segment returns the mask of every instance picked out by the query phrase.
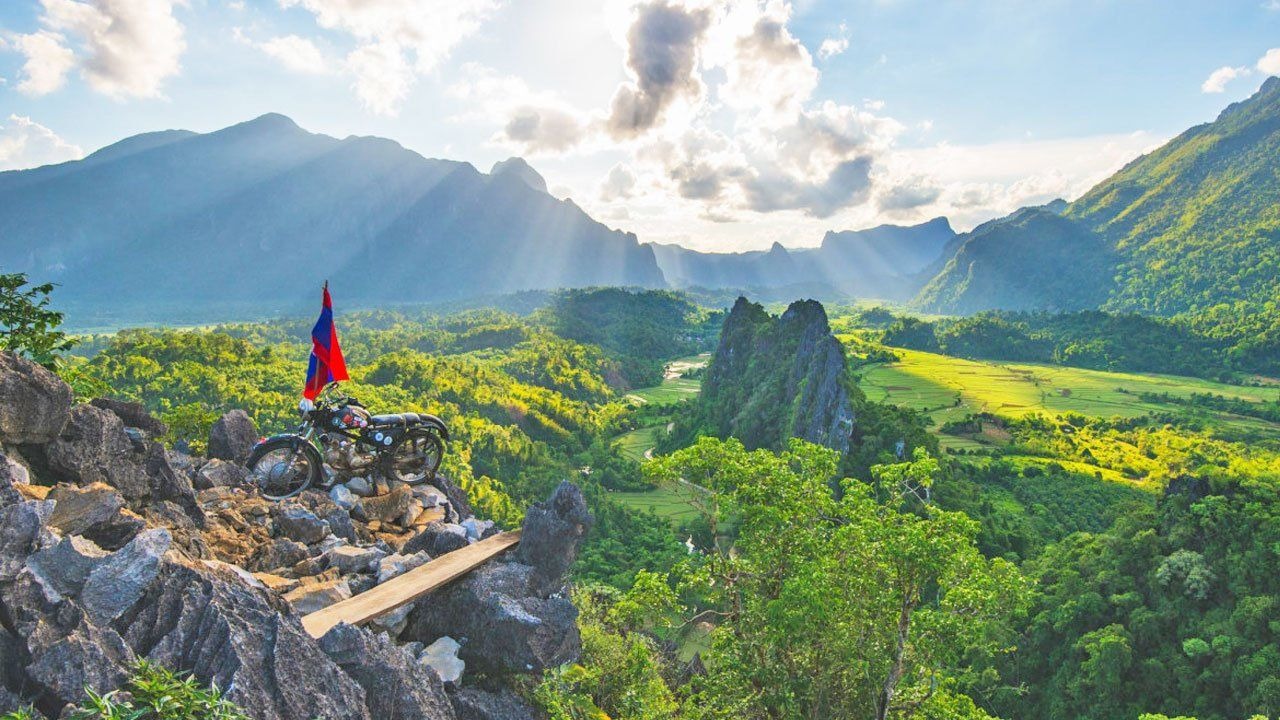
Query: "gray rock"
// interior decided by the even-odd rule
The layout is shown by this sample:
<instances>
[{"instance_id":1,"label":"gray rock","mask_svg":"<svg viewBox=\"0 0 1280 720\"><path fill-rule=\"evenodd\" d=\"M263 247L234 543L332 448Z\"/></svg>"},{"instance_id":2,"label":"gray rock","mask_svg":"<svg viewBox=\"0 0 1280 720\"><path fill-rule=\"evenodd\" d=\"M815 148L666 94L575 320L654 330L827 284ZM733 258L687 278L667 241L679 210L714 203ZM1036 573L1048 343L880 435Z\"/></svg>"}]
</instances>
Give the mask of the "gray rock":
<instances>
[{"instance_id":1,"label":"gray rock","mask_svg":"<svg viewBox=\"0 0 1280 720\"><path fill-rule=\"evenodd\" d=\"M159 442L151 442L147 447L144 465L150 488L150 502L163 501L171 502L181 508L197 527L204 527L205 516L196 499L194 486L190 477L174 468L170 463L170 455Z\"/></svg>"},{"instance_id":2,"label":"gray rock","mask_svg":"<svg viewBox=\"0 0 1280 720\"><path fill-rule=\"evenodd\" d=\"M537 594L544 596L559 589L568 570L575 560L579 543L594 521L580 489L568 482L562 482L547 501L537 503L527 510L523 524L523 530L517 554L520 561L536 568Z\"/></svg>"},{"instance_id":3,"label":"gray rock","mask_svg":"<svg viewBox=\"0 0 1280 720\"><path fill-rule=\"evenodd\" d=\"M301 585L290 591L283 596L290 604L298 615L306 615L352 597L352 592L348 583L345 579L337 579Z\"/></svg>"},{"instance_id":4,"label":"gray rock","mask_svg":"<svg viewBox=\"0 0 1280 720\"><path fill-rule=\"evenodd\" d=\"M48 499L57 502L48 524L63 534L74 534L81 535L90 529L112 521L124 506L124 498L111 486L99 482L85 487L62 485L56 487L48 494Z\"/></svg>"},{"instance_id":5,"label":"gray rock","mask_svg":"<svg viewBox=\"0 0 1280 720\"><path fill-rule=\"evenodd\" d=\"M421 512L422 506L413 494L411 489L402 485L383 495L362 498L358 503L357 508L366 521L378 521L385 524L397 524L407 527L412 523L417 513L412 511ZM412 513L414 517L406 517Z\"/></svg>"},{"instance_id":6,"label":"gray rock","mask_svg":"<svg viewBox=\"0 0 1280 720\"><path fill-rule=\"evenodd\" d=\"M120 419L113 413L83 403L72 408L69 421L58 438L46 446L46 454L50 469L76 484L83 485L101 482L116 488L130 502L143 502L150 496L150 481L146 474Z\"/></svg>"},{"instance_id":7,"label":"gray rock","mask_svg":"<svg viewBox=\"0 0 1280 720\"><path fill-rule=\"evenodd\" d=\"M426 564L432 558L425 552L418 552L406 555L401 553L388 555L379 561L377 569L377 582L381 584L408 571Z\"/></svg>"},{"instance_id":8,"label":"gray rock","mask_svg":"<svg viewBox=\"0 0 1280 720\"><path fill-rule=\"evenodd\" d=\"M404 649L394 644L384 635L375 635L363 629L340 623L320 640L320 647L349 675L364 689L368 710L371 716L383 720L455 720L454 711L440 678L429 668L416 662Z\"/></svg>"},{"instance_id":9,"label":"gray rock","mask_svg":"<svg viewBox=\"0 0 1280 720\"><path fill-rule=\"evenodd\" d=\"M287 505L274 508L275 534L306 544L312 544L320 541L330 534L330 528L327 522L321 519L305 508L295 505Z\"/></svg>"},{"instance_id":10,"label":"gray rock","mask_svg":"<svg viewBox=\"0 0 1280 720\"><path fill-rule=\"evenodd\" d=\"M0 454L0 506L8 505L23 502L24 498L15 486L29 483L29 476L25 467L5 454Z\"/></svg>"},{"instance_id":11,"label":"gray rock","mask_svg":"<svg viewBox=\"0 0 1280 720\"><path fill-rule=\"evenodd\" d=\"M124 401L108 398L95 398L89 402L94 406L114 413L128 427L136 428L144 431L151 437L158 437L168 433L168 427L158 419L151 415L141 403Z\"/></svg>"},{"instance_id":12,"label":"gray rock","mask_svg":"<svg viewBox=\"0 0 1280 720\"><path fill-rule=\"evenodd\" d=\"M248 470L241 465L214 458L202 465L194 474L194 484L197 489L202 490L215 487L238 487L244 485L247 481L249 474Z\"/></svg>"},{"instance_id":13,"label":"gray rock","mask_svg":"<svg viewBox=\"0 0 1280 720\"><path fill-rule=\"evenodd\" d=\"M503 688L495 692L477 688L461 688L449 693L458 720L535 720L537 716L532 708L510 689Z\"/></svg>"},{"instance_id":14,"label":"gray rock","mask_svg":"<svg viewBox=\"0 0 1280 720\"><path fill-rule=\"evenodd\" d=\"M52 588L61 595L79 595L92 571L104 562L111 555L90 541L76 536L66 536L54 546L33 553L27 560L27 567L37 578L42 585Z\"/></svg>"},{"instance_id":15,"label":"gray rock","mask_svg":"<svg viewBox=\"0 0 1280 720\"><path fill-rule=\"evenodd\" d=\"M329 490L329 495L333 502L341 508L349 511L354 507L357 501L356 495L345 485L340 484L336 484Z\"/></svg>"},{"instance_id":16,"label":"gray rock","mask_svg":"<svg viewBox=\"0 0 1280 720\"><path fill-rule=\"evenodd\" d=\"M494 526L493 520L479 520L473 517L464 520L459 524L464 530L467 538L473 542L481 539L488 530Z\"/></svg>"},{"instance_id":17,"label":"gray rock","mask_svg":"<svg viewBox=\"0 0 1280 720\"><path fill-rule=\"evenodd\" d=\"M65 703L77 703L87 698L86 690L102 693L118 688L126 679L138 657L114 629L92 624L86 616L73 606L67 605L55 622L40 621L25 638L31 661L26 668L27 675L45 688L50 695Z\"/></svg>"},{"instance_id":18,"label":"gray rock","mask_svg":"<svg viewBox=\"0 0 1280 720\"><path fill-rule=\"evenodd\" d=\"M444 636L427 646L418 657L419 662L432 668L446 685L455 685L459 683L465 670L465 662L457 656L461 646L457 641L448 636Z\"/></svg>"},{"instance_id":19,"label":"gray rock","mask_svg":"<svg viewBox=\"0 0 1280 720\"><path fill-rule=\"evenodd\" d=\"M363 477L353 477L347 481L344 485L352 494L361 497L366 497L373 494L373 487L369 480Z\"/></svg>"},{"instance_id":20,"label":"gray rock","mask_svg":"<svg viewBox=\"0 0 1280 720\"><path fill-rule=\"evenodd\" d=\"M330 548L325 554L331 567L336 568L341 574L362 573L370 571L373 566L387 554L375 547L363 548L347 545Z\"/></svg>"},{"instance_id":21,"label":"gray rock","mask_svg":"<svg viewBox=\"0 0 1280 720\"><path fill-rule=\"evenodd\" d=\"M537 585L534 567L512 562L484 565L459 581L435 593L429 601L416 604L400 640L428 642L445 635L465 639L459 656L472 668L487 674L538 672L577 659L581 650L581 642L576 622L577 610L570 601L562 597L541 598L536 596Z\"/></svg>"},{"instance_id":22,"label":"gray rock","mask_svg":"<svg viewBox=\"0 0 1280 720\"><path fill-rule=\"evenodd\" d=\"M427 525L416 535L404 544L401 550L402 553L410 554L420 552L426 552L433 557L437 557L469 545L465 530L461 526L437 522L432 522Z\"/></svg>"},{"instance_id":23,"label":"gray rock","mask_svg":"<svg viewBox=\"0 0 1280 720\"><path fill-rule=\"evenodd\" d=\"M451 519L456 521L475 515L474 511L471 506L466 492L460 487L443 475L438 474L429 480L429 484L441 491L448 500L452 515Z\"/></svg>"},{"instance_id":24,"label":"gray rock","mask_svg":"<svg viewBox=\"0 0 1280 720\"><path fill-rule=\"evenodd\" d=\"M54 440L61 432L68 420L73 398L71 388L53 373L40 365L10 352L0 352L0 442L7 444L43 444Z\"/></svg>"},{"instance_id":25,"label":"gray rock","mask_svg":"<svg viewBox=\"0 0 1280 720\"><path fill-rule=\"evenodd\" d=\"M45 525L54 508L54 502L47 501L25 502L0 507L0 583L12 580L24 569L27 557L45 547L50 547L57 542L57 538Z\"/></svg>"},{"instance_id":26,"label":"gray rock","mask_svg":"<svg viewBox=\"0 0 1280 720\"><path fill-rule=\"evenodd\" d=\"M299 620L269 591L251 586L234 573L206 566L165 559L160 574L134 611L122 617L114 624L132 647L145 649L147 658L172 668L189 671L200 684L214 684L225 690L228 698L260 720L294 720L298 718L325 718L329 720L368 720L364 690L327 657L301 627Z\"/></svg>"},{"instance_id":27,"label":"gray rock","mask_svg":"<svg viewBox=\"0 0 1280 720\"><path fill-rule=\"evenodd\" d=\"M257 429L245 411L237 409L226 413L214 423L210 430L207 453L209 457L228 461L242 465L248 457L258 439Z\"/></svg>"},{"instance_id":28,"label":"gray rock","mask_svg":"<svg viewBox=\"0 0 1280 720\"><path fill-rule=\"evenodd\" d=\"M337 507L332 510L324 517L324 521L328 524L332 534L351 543L355 543L359 542L359 537L347 511L341 507Z\"/></svg>"},{"instance_id":29,"label":"gray rock","mask_svg":"<svg viewBox=\"0 0 1280 720\"><path fill-rule=\"evenodd\" d=\"M89 575L79 599L86 611L100 624L106 624L114 620L134 605L157 576L161 559L172 543L172 537L166 529L154 529L142 532L127 545L96 566Z\"/></svg>"}]
</instances>

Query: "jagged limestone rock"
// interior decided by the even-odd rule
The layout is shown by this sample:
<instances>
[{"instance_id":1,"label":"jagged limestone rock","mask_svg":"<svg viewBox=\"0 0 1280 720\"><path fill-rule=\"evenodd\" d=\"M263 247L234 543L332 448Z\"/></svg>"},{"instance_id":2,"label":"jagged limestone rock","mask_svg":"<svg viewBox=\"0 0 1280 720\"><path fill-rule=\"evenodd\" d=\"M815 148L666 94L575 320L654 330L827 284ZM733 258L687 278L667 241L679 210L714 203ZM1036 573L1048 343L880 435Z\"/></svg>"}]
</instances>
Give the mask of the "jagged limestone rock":
<instances>
[{"instance_id":1,"label":"jagged limestone rock","mask_svg":"<svg viewBox=\"0 0 1280 720\"><path fill-rule=\"evenodd\" d=\"M258 439L256 427L245 411L237 409L226 413L217 420L211 428L208 443L208 457L241 464L247 459Z\"/></svg>"},{"instance_id":2,"label":"jagged limestone rock","mask_svg":"<svg viewBox=\"0 0 1280 720\"><path fill-rule=\"evenodd\" d=\"M320 648L364 689L369 713L380 720L455 720L453 709L440 678L431 668L417 663L405 649L394 644L385 634L379 635L344 623L332 628L320 641Z\"/></svg>"},{"instance_id":3,"label":"jagged limestone rock","mask_svg":"<svg viewBox=\"0 0 1280 720\"><path fill-rule=\"evenodd\" d=\"M34 362L9 352L0 352L0 442L7 444L42 444L52 441L61 433L69 418L73 397L70 387L52 372Z\"/></svg>"}]
</instances>

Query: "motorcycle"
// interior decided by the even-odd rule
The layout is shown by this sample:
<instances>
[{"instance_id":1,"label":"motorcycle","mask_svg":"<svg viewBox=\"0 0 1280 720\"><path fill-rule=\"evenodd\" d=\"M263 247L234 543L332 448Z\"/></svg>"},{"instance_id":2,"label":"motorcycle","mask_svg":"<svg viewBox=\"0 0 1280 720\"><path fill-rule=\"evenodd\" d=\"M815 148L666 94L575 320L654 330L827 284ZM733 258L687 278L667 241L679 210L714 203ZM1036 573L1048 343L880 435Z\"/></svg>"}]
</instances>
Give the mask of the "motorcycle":
<instances>
[{"instance_id":1,"label":"motorcycle","mask_svg":"<svg viewBox=\"0 0 1280 720\"><path fill-rule=\"evenodd\" d=\"M303 421L294 433L280 434L265 438L255 446L246 462L251 481L268 500L281 500L293 497L314 486L328 488L335 482L378 469L386 479L414 485L433 480L442 460L449 434L444 422L434 415L414 413L372 415L357 399L338 392L336 383L331 383L314 402L303 400L298 407ZM325 464L334 471L326 481Z\"/></svg>"}]
</instances>

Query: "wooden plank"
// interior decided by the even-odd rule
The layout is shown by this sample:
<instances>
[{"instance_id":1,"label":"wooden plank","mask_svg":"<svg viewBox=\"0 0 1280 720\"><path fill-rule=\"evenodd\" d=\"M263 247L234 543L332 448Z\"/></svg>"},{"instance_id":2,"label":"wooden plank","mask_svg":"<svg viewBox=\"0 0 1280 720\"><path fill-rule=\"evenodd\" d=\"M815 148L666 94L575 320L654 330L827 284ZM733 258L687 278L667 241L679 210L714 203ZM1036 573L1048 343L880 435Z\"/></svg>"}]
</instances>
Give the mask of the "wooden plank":
<instances>
[{"instance_id":1,"label":"wooden plank","mask_svg":"<svg viewBox=\"0 0 1280 720\"><path fill-rule=\"evenodd\" d=\"M340 622L359 625L386 614L427 594L472 570L519 543L521 531L512 531L499 534L444 555L358 595L302 617L303 628L317 640Z\"/></svg>"}]
</instances>

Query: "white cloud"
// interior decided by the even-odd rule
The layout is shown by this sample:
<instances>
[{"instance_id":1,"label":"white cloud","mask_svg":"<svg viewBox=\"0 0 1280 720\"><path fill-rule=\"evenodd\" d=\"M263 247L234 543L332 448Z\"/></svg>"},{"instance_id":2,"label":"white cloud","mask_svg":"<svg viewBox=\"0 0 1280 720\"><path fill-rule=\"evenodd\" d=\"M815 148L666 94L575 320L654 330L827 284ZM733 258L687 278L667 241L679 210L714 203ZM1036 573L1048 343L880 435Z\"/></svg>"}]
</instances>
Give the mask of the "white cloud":
<instances>
[{"instance_id":1,"label":"white cloud","mask_svg":"<svg viewBox=\"0 0 1280 720\"><path fill-rule=\"evenodd\" d=\"M819 58L826 59L842 54L848 49L850 42L847 33L847 26L841 22L839 29L839 34L835 37L824 39L819 48L818 52Z\"/></svg>"},{"instance_id":2,"label":"white cloud","mask_svg":"<svg viewBox=\"0 0 1280 720\"><path fill-rule=\"evenodd\" d=\"M1202 93L1222 93L1226 90L1226 85L1236 78L1249 74L1250 69L1246 67L1241 67L1223 66L1213 71L1201 86Z\"/></svg>"},{"instance_id":3,"label":"white cloud","mask_svg":"<svg viewBox=\"0 0 1280 720\"><path fill-rule=\"evenodd\" d=\"M18 90L29 95L43 95L56 91L65 84L66 75L75 65L74 53L63 44L64 39L61 35L44 30L35 33L15 36L11 44L12 48L26 57L22 70L22 79L17 86Z\"/></svg>"},{"instance_id":4,"label":"white cloud","mask_svg":"<svg viewBox=\"0 0 1280 720\"><path fill-rule=\"evenodd\" d=\"M269 39L257 45L261 50L269 56L277 60L288 70L304 74L324 74L329 70L325 59L317 46L311 41L296 35L286 35Z\"/></svg>"},{"instance_id":5,"label":"white cloud","mask_svg":"<svg viewBox=\"0 0 1280 720\"><path fill-rule=\"evenodd\" d=\"M0 171L22 169L63 162L82 158L84 153L81 148L65 141L49 129L34 122L30 118L16 115L10 115L6 124L0 127Z\"/></svg>"},{"instance_id":6,"label":"white cloud","mask_svg":"<svg viewBox=\"0 0 1280 720\"><path fill-rule=\"evenodd\" d=\"M1267 75L1280 75L1280 48L1274 48L1267 51L1261 59L1259 59L1256 65L1257 69Z\"/></svg>"},{"instance_id":7,"label":"white cloud","mask_svg":"<svg viewBox=\"0 0 1280 720\"><path fill-rule=\"evenodd\" d=\"M431 72L463 41L475 33L496 6L494 0L279 0L284 8L299 6L311 12L321 27L347 33L358 41L357 47L348 55L346 65L354 78L354 89L367 108L378 114L395 114L417 76Z\"/></svg>"},{"instance_id":8,"label":"white cloud","mask_svg":"<svg viewBox=\"0 0 1280 720\"><path fill-rule=\"evenodd\" d=\"M72 50L81 75L95 91L117 98L160 96L164 81L180 72L180 59L186 47L183 27L173 14L177 0L42 0L41 24L68 40L61 48ZM46 79L66 74L66 53L51 50L54 64L44 69Z\"/></svg>"},{"instance_id":9,"label":"white cloud","mask_svg":"<svg viewBox=\"0 0 1280 720\"><path fill-rule=\"evenodd\" d=\"M627 165L620 163L613 166L600 187L600 198L606 202L611 202L615 200L624 200L633 197L637 182L635 174Z\"/></svg>"},{"instance_id":10,"label":"white cloud","mask_svg":"<svg viewBox=\"0 0 1280 720\"><path fill-rule=\"evenodd\" d=\"M365 107L376 114L392 116L396 115L400 104L408 94L414 80L414 73L405 55L394 41L384 40L362 45L351 52L346 59L346 67L354 78L352 87Z\"/></svg>"}]
</instances>

